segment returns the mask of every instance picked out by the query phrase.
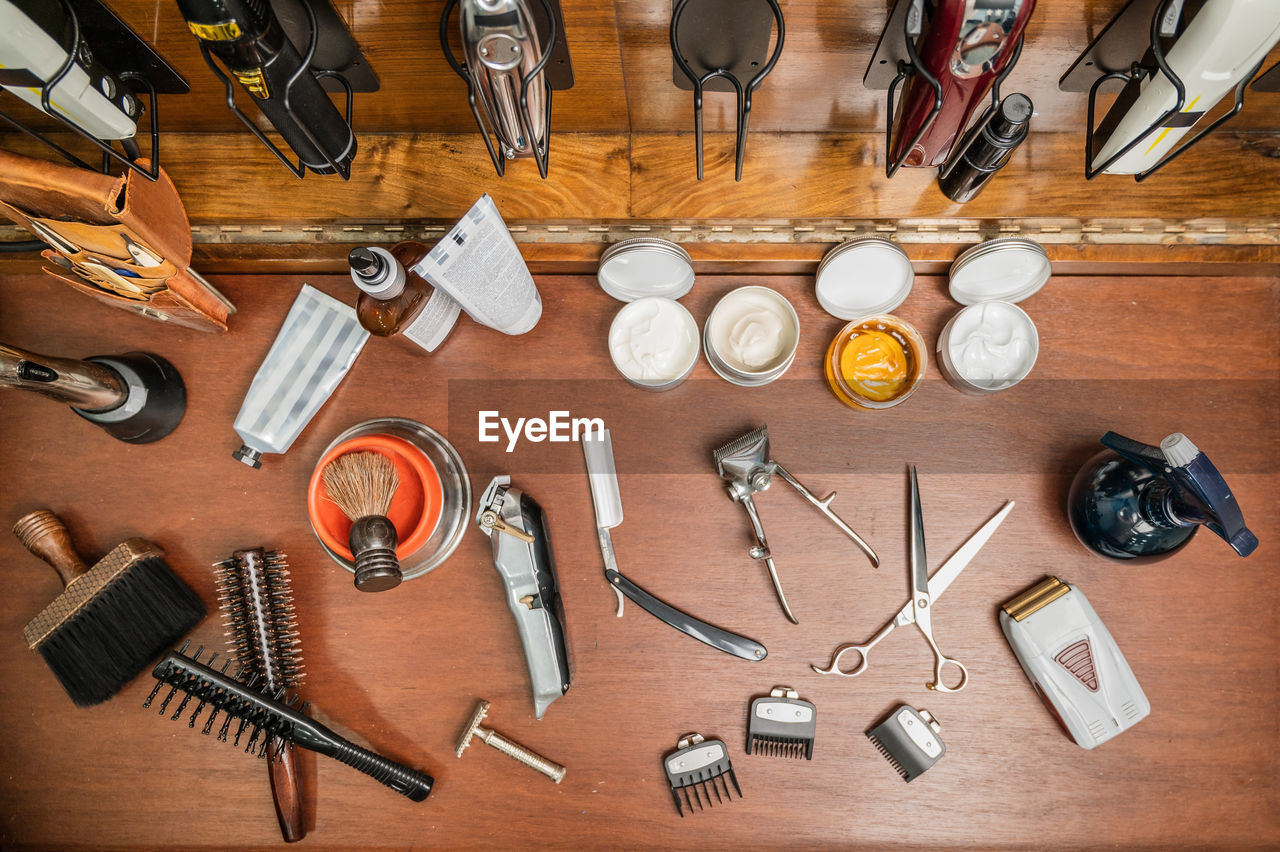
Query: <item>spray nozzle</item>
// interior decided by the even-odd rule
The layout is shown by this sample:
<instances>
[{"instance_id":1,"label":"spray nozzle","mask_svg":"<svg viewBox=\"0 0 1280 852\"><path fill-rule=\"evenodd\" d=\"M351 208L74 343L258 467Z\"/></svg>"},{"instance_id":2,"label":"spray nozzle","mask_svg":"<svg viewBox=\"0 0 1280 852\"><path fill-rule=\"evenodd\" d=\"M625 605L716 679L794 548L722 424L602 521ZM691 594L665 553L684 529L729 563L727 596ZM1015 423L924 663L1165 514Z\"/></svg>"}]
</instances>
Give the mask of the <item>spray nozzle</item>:
<instances>
[{"instance_id":1,"label":"spray nozzle","mask_svg":"<svg viewBox=\"0 0 1280 852\"><path fill-rule=\"evenodd\" d=\"M1223 539L1241 556L1248 556L1258 546L1257 538L1246 526L1240 509L1226 482L1208 457L1183 433L1173 433L1163 439L1159 447L1154 447L1112 432L1107 432L1100 442L1124 458L1164 478L1170 485L1179 503L1192 509L1197 520Z\"/></svg>"}]
</instances>

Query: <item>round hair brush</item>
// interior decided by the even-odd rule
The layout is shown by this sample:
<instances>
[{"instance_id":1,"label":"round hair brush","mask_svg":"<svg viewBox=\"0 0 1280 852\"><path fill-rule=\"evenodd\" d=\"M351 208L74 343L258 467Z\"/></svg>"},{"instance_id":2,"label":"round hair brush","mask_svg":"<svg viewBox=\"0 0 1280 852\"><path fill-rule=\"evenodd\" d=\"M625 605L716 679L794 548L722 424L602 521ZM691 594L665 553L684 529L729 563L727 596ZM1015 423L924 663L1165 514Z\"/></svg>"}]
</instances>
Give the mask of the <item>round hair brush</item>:
<instances>
[{"instance_id":1,"label":"round hair brush","mask_svg":"<svg viewBox=\"0 0 1280 852\"><path fill-rule=\"evenodd\" d=\"M347 541L353 556L356 589L367 592L384 591L398 586L403 579L396 553L397 531L387 516L398 484L398 479L393 461L380 453L368 451L343 454L329 464L322 473L327 498L338 506L353 523Z\"/></svg>"},{"instance_id":2,"label":"round hair brush","mask_svg":"<svg viewBox=\"0 0 1280 852\"><path fill-rule=\"evenodd\" d=\"M295 691L303 680L302 666L291 582L285 554L259 547L235 551L231 557L214 565L220 602L226 633L245 672L258 678L263 688L272 693L283 689ZM292 743L278 738L268 746L270 784L283 839L287 842L296 842L306 836L306 816L301 784Z\"/></svg>"}]
</instances>

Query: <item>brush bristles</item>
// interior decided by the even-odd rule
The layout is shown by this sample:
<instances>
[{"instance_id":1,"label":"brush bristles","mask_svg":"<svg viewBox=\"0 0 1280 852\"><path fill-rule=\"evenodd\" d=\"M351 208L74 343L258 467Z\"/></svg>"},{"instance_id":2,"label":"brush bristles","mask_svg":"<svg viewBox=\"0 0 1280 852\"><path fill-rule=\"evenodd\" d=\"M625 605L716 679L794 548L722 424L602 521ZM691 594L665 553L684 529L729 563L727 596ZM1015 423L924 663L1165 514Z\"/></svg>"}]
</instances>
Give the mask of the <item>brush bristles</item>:
<instances>
[{"instance_id":1,"label":"brush bristles","mask_svg":"<svg viewBox=\"0 0 1280 852\"><path fill-rule=\"evenodd\" d=\"M226 635L241 662L250 673L258 674L269 689L296 689L304 678L292 591L285 555L274 551L257 550L237 552L236 556L215 565L219 598Z\"/></svg>"},{"instance_id":2,"label":"brush bristles","mask_svg":"<svg viewBox=\"0 0 1280 852\"><path fill-rule=\"evenodd\" d=\"M267 692L259 677L242 666L229 677L245 687L246 695L240 695L202 675L200 671L180 668L165 658L153 674L158 681L142 706L150 708L164 685L172 687L159 706L159 715L168 715L171 703L180 692L182 697L170 716L171 721L179 721L194 698L196 705L188 720L188 727L194 730L204 709L209 706L210 712L200 732L238 747L243 736L247 740L244 751L263 759L269 755L279 760L280 750L269 750L270 744L278 738L283 741L290 740L294 725L281 711L294 709L298 701L298 695L286 696L283 688ZM203 666L211 670L219 655L215 652ZM198 665L203 645L187 662ZM217 674L226 675L229 659ZM304 702L297 712L305 714L307 706ZM214 728L221 714L221 726ZM171 656L180 658L181 650Z\"/></svg>"},{"instance_id":3,"label":"brush bristles","mask_svg":"<svg viewBox=\"0 0 1280 852\"><path fill-rule=\"evenodd\" d=\"M92 599L35 646L75 704L88 707L112 697L169 646L203 618L207 610L198 596L156 556L138 561L96 593Z\"/></svg>"},{"instance_id":4,"label":"brush bristles","mask_svg":"<svg viewBox=\"0 0 1280 852\"><path fill-rule=\"evenodd\" d=\"M328 464L321 475L328 499L334 503L353 521L372 516L386 516L389 512L393 496L398 486L398 479L394 465L390 459L380 453L368 451L344 454Z\"/></svg>"}]
</instances>

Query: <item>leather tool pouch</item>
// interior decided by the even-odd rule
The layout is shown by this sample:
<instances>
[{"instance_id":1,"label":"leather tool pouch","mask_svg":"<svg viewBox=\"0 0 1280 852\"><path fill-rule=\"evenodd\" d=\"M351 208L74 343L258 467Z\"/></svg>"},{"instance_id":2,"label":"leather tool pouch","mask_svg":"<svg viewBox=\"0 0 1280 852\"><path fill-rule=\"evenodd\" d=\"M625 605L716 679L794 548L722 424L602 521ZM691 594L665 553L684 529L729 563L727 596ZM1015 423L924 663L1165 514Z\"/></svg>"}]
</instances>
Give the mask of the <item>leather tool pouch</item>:
<instances>
[{"instance_id":1,"label":"leather tool pouch","mask_svg":"<svg viewBox=\"0 0 1280 852\"><path fill-rule=\"evenodd\" d=\"M234 306L189 267L192 253L191 231L184 207L171 180L162 170L158 181L150 182L130 170L125 176L114 176L0 151L0 212L54 247L42 253L45 273L102 302L154 319L204 331L225 331Z\"/></svg>"}]
</instances>

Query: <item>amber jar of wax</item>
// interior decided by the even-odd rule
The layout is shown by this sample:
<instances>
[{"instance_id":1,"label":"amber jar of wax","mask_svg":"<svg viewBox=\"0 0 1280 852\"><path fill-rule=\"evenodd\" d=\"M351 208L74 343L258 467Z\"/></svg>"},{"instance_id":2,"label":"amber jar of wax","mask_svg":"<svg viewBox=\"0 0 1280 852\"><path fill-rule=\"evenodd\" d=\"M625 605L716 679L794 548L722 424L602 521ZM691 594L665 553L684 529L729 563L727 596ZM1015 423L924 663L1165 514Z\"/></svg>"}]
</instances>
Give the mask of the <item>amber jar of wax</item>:
<instances>
[{"instance_id":1,"label":"amber jar of wax","mask_svg":"<svg viewBox=\"0 0 1280 852\"><path fill-rule=\"evenodd\" d=\"M835 396L850 407L874 409L890 408L904 401L920 383L927 367L927 350L923 339L913 326L894 316L885 314L869 316L853 320L836 335L828 350L825 365L825 376Z\"/></svg>"}]
</instances>

